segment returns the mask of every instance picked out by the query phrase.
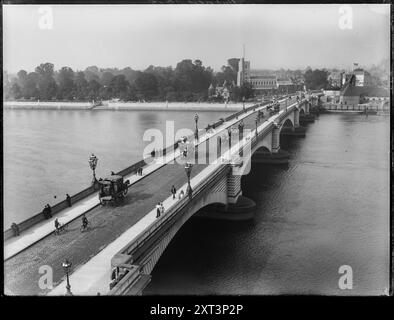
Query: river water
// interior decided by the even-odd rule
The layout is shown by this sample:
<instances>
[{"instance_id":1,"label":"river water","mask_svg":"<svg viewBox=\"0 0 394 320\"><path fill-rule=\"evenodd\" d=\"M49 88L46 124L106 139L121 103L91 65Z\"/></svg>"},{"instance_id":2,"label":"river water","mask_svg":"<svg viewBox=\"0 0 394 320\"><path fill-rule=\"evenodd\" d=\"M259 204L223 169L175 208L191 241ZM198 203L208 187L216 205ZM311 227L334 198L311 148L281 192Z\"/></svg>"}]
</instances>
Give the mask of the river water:
<instances>
[{"instance_id":1,"label":"river water","mask_svg":"<svg viewBox=\"0 0 394 320\"><path fill-rule=\"evenodd\" d=\"M242 179L243 194L257 202L254 220L240 223L200 219L190 219L172 241L152 273L152 280L144 294L275 294L292 293L311 294L370 295L383 294L388 285L389 259L389 118L381 116L366 116L351 114L326 114L308 126L306 138L281 139L281 147L293 155L288 166L253 165L251 173ZM72 194L89 185L92 174L87 162L92 151L100 158L96 175L101 176L121 169L141 159L143 150L147 143L141 140L146 129L153 128L164 130L166 120L175 120L175 128L194 128L193 112L136 112L24 110L4 110L4 222L6 228L14 221L19 222L38 212L46 202L55 203L67 193ZM353 273L353 289L339 290L338 282L341 275L337 272L342 265L351 266ZM226 115L219 112L200 112L200 127Z\"/></svg>"}]
</instances>

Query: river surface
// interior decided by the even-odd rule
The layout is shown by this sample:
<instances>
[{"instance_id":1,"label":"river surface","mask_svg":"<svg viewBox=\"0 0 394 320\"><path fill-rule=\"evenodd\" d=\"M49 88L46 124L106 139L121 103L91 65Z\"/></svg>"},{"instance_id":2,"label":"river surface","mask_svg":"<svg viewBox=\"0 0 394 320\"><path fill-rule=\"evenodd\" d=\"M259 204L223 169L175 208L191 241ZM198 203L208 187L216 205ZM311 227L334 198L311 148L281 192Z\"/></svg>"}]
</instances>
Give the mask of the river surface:
<instances>
[{"instance_id":1,"label":"river surface","mask_svg":"<svg viewBox=\"0 0 394 320\"><path fill-rule=\"evenodd\" d=\"M381 295L388 286L389 251L389 118L381 116L366 116L351 114L326 114L308 126L305 138L281 139L281 147L293 155L288 166L253 165L251 173L242 179L243 194L256 202L257 206L254 219L246 222L228 222L194 218L188 221L172 241L152 273L152 281L145 290L144 294L299 294ZM148 143L142 139L145 130L156 127L164 132L165 120L175 120L175 128L194 128L193 112L136 112L24 110L4 110L4 221L6 229L13 221L19 222L40 211L45 203L54 204L67 193L72 194L89 185L92 175L87 160L93 151L99 158L97 175L102 176L121 169L141 159L143 150ZM338 288L339 268L343 265L351 266L353 273L352 290L342 290ZM201 127L226 115L219 112L199 112Z\"/></svg>"}]
</instances>

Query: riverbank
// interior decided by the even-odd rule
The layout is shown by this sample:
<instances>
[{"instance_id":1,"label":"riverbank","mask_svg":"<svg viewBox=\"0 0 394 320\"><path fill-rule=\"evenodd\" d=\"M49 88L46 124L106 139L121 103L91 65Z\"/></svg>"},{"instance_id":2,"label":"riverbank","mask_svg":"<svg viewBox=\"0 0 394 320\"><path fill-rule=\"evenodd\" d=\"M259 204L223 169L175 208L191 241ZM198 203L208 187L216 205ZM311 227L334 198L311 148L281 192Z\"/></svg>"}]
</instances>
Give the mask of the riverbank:
<instances>
[{"instance_id":1,"label":"riverbank","mask_svg":"<svg viewBox=\"0 0 394 320\"><path fill-rule=\"evenodd\" d=\"M224 111L235 112L243 109L243 103L209 103L205 102L201 103L195 102L118 102L104 101L100 106L96 105L92 102L74 102L48 101L44 102L36 101L4 101L4 109L42 110L96 110L119 111L199 111ZM246 108L254 104L252 103L245 103Z\"/></svg>"},{"instance_id":2,"label":"riverbank","mask_svg":"<svg viewBox=\"0 0 394 320\"><path fill-rule=\"evenodd\" d=\"M36 110L88 110L93 108L94 106L92 102L71 102L51 101L47 102L33 101L4 101L3 104L4 109L13 109Z\"/></svg>"}]
</instances>

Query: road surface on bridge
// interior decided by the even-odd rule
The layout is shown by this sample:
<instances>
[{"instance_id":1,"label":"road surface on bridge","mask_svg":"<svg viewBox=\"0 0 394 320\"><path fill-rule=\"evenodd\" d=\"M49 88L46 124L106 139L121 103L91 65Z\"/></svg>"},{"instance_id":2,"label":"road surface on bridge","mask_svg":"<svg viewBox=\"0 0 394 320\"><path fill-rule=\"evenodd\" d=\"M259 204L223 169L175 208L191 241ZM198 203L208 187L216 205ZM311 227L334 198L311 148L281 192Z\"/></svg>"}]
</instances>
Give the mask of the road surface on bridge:
<instances>
[{"instance_id":1,"label":"road surface on bridge","mask_svg":"<svg viewBox=\"0 0 394 320\"><path fill-rule=\"evenodd\" d=\"M97 207L90 211L87 216L92 225L92 229L86 232L80 233L81 223L79 219L70 223L67 232L59 236L50 235L5 262L5 289L7 293L24 295L37 294L46 294L49 290L45 291L39 288L39 278L43 275L38 272L41 267L46 265L52 267L54 287L63 279L64 275L61 264L67 258L74 263L72 268L74 272L140 220L153 209L157 202L162 201L169 196L171 185L178 187L184 185L187 181L183 165L176 163L167 164L134 184L130 189L125 201L119 207ZM245 129L255 129L255 114L253 113L244 119ZM207 165L198 164L193 167L192 178L202 171ZM110 264L110 258L106 263Z\"/></svg>"}]
</instances>

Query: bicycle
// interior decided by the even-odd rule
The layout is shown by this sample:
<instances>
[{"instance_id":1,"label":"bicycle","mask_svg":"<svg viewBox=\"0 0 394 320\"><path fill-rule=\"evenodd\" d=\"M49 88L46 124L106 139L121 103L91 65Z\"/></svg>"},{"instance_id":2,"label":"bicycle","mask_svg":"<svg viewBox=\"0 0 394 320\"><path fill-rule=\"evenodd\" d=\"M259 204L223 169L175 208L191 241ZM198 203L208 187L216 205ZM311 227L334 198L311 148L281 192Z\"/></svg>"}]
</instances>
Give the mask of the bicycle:
<instances>
[{"instance_id":1,"label":"bicycle","mask_svg":"<svg viewBox=\"0 0 394 320\"><path fill-rule=\"evenodd\" d=\"M80 228L80 232L84 232L90 230L91 228L91 224L89 221L86 226L84 225L83 224Z\"/></svg>"},{"instance_id":2,"label":"bicycle","mask_svg":"<svg viewBox=\"0 0 394 320\"><path fill-rule=\"evenodd\" d=\"M54 232L55 235L59 235L63 233L67 232L68 226L69 225L60 225Z\"/></svg>"}]
</instances>

